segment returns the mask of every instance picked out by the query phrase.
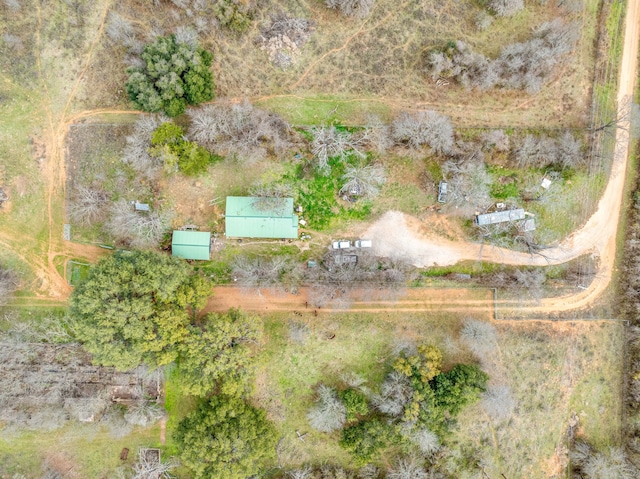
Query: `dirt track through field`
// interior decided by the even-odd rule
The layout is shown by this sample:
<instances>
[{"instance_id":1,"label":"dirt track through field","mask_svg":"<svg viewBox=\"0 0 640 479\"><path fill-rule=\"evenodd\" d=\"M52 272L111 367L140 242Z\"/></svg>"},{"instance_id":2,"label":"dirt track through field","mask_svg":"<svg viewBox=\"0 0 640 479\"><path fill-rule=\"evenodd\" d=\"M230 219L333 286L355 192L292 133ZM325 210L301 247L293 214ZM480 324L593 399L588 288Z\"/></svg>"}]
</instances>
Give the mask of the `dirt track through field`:
<instances>
[{"instance_id":1,"label":"dirt track through field","mask_svg":"<svg viewBox=\"0 0 640 479\"><path fill-rule=\"evenodd\" d=\"M614 161L608 185L595 213L586 224L557 246L544 252L545 256L532 256L522 253L465 242L454 242L431 235L417 219L395 212L389 212L368 229L367 235L376 238L376 253L390 257L400 252L411 257L414 264L420 266L453 264L462 260L477 260L515 265L543 265L563 263L589 252L599 256L599 271L591 285L585 290L571 296L543 299L541 304L526 307L530 311L544 314L585 308L603 293L611 281L616 251L616 235L620 216L629 145L628 120L617 129ZM43 139L46 145L47 163L43 170L47 184L47 199L49 235L45 258L24 258L33 268L41 284L36 293L40 297L49 297L63 300L70 294L70 287L55 267L54 260L58 257L68 258L79 257L94 261L106 252L97 247L62 241L61 229L52 210L54 199L64 193L65 184L64 147L69 125L82 119L104 114L130 114L136 111L101 109L80 112L70 116L68 112L85 74L91 64L93 52L102 35L109 5L106 0L101 14L98 28L86 54L82 69L65 101L63 111L56 116L53 107L53 101L40 65L40 56L36 58L37 67L49 104L46 109L48 127ZM374 301L352 303L350 310L383 310L389 307L410 310L488 308L492 300L456 298L456 288L447 293L453 297L444 298L439 290L417 300L406 298L392 305ZM640 17L640 2L633 1L628 3L618 99L619 106L634 93ZM247 309L261 310L265 308L265 299L272 309L288 309L298 303L273 297L259 298L235 288L217 288L216 305L241 306ZM0 233L0 244L20 255L20 246L24 238ZM40 44L40 20L36 40Z\"/></svg>"}]
</instances>

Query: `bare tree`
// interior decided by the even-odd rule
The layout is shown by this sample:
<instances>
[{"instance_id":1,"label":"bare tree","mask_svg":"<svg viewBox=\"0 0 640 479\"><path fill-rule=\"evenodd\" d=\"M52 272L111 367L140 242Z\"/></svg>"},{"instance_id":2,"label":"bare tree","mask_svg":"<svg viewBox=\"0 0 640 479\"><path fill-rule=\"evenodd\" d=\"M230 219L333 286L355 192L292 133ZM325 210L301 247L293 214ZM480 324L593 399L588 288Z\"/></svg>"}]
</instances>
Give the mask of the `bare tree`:
<instances>
[{"instance_id":1,"label":"bare tree","mask_svg":"<svg viewBox=\"0 0 640 479\"><path fill-rule=\"evenodd\" d=\"M597 451L587 444L581 441L577 441L571 453L572 464L575 470L581 473L585 479L630 479L637 478L640 472L634 465L629 462L623 450L616 448L611 448L605 453Z\"/></svg>"},{"instance_id":2,"label":"bare tree","mask_svg":"<svg viewBox=\"0 0 640 479\"><path fill-rule=\"evenodd\" d=\"M19 0L2 0L4 5L8 8L12 10L17 11L21 9L21 4Z\"/></svg>"},{"instance_id":3,"label":"bare tree","mask_svg":"<svg viewBox=\"0 0 640 479\"><path fill-rule=\"evenodd\" d=\"M417 430L411 434L410 438L413 443L417 446L421 453L428 457L432 456L440 450L441 446L438 436L434 433L426 428L422 428Z\"/></svg>"},{"instance_id":4,"label":"bare tree","mask_svg":"<svg viewBox=\"0 0 640 479\"><path fill-rule=\"evenodd\" d=\"M278 287L282 285L282 280L285 273L294 267L290 258L286 256L256 257L252 258L245 256L237 256L232 263L232 273L234 280L244 287L257 290L259 292L262 288Z\"/></svg>"},{"instance_id":5,"label":"bare tree","mask_svg":"<svg viewBox=\"0 0 640 479\"><path fill-rule=\"evenodd\" d=\"M111 405L100 418L100 424L103 424L108 429L109 435L115 439L120 439L130 434L133 429L133 425L126 421L124 417L124 409L120 406Z\"/></svg>"},{"instance_id":6,"label":"bare tree","mask_svg":"<svg viewBox=\"0 0 640 479\"><path fill-rule=\"evenodd\" d=\"M88 187L84 185L81 185L75 189L71 195L68 206L68 210L70 218L74 223L81 225L90 226L104 221L108 213L109 195L104 191L100 189Z\"/></svg>"},{"instance_id":7,"label":"bare tree","mask_svg":"<svg viewBox=\"0 0 640 479\"><path fill-rule=\"evenodd\" d=\"M289 321L289 338L292 342L304 345L311 331L308 325L305 323L297 321Z\"/></svg>"},{"instance_id":8,"label":"bare tree","mask_svg":"<svg viewBox=\"0 0 640 479\"><path fill-rule=\"evenodd\" d=\"M246 100L239 104L224 103L189 109L187 113L191 121L188 135L191 139L220 154L232 156L248 164L264 159L269 151L278 155L290 147L290 127L282 118L276 115L254 107Z\"/></svg>"},{"instance_id":9,"label":"bare tree","mask_svg":"<svg viewBox=\"0 0 640 479\"><path fill-rule=\"evenodd\" d=\"M393 146L393 140L391 136L391 128L389 124L384 123L380 117L376 115L370 114L366 116L365 125L362 135L362 141L366 144L368 148L372 149L379 153L384 153Z\"/></svg>"},{"instance_id":10,"label":"bare tree","mask_svg":"<svg viewBox=\"0 0 640 479\"><path fill-rule=\"evenodd\" d=\"M108 16L105 30L107 35L112 42L116 44L120 44L128 47L137 43L135 36L135 32L132 23L115 11L110 11Z\"/></svg>"},{"instance_id":11,"label":"bare tree","mask_svg":"<svg viewBox=\"0 0 640 479\"><path fill-rule=\"evenodd\" d=\"M5 305L10 299L17 288L19 284L19 277L13 270L1 265L0 266L0 306Z\"/></svg>"},{"instance_id":12,"label":"bare tree","mask_svg":"<svg viewBox=\"0 0 640 479\"><path fill-rule=\"evenodd\" d=\"M380 191L380 186L386 182L386 175L384 167L379 164L372 164L374 165L360 166L347 165L345 172L341 179L345 182L339 192L340 194L355 198L359 197L369 199L376 197Z\"/></svg>"},{"instance_id":13,"label":"bare tree","mask_svg":"<svg viewBox=\"0 0 640 479\"><path fill-rule=\"evenodd\" d=\"M295 188L291 183L277 182L278 183L262 184L257 184L250 187L249 192L251 196L255 197L253 204L255 208L261 211L270 211L282 209L287 203L283 199L293 197L295 193Z\"/></svg>"},{"instance_id":14,"label":"bare tree","mask_svg":"<svg viewBox=\"0 0 640 479\"><path fill-rule=\"evenodd\" d=\"M475 26L479 31L483 31L490 27L494 20L493 16L485 11L481 11L476 15L475 20Z\"/></svg>"},{"instance_id":15,"label":"bare tree","mask_svg":"<svg viewBox=\"0 0 640 479\"><path fill-rule=\"evenodd\" d=\"M513 16L524 8L524 0L489 0L488 5L489 9L494 12L497 16L508 17Z\"/></svg>"},{"instance_id":16,"label":"bare tree","mask_svg":"<svg viewBox=\"0 0 640 479\"><path fill-rule=\"evenodd\" d=\"M403 143L415 149L428 145L436 154L446 154L452 151L454 142L454 129L448 117L432 110L428 110L418 112L414 114L402 113L392 122L392 136L396 142Z\"/></svg>"},{"instance_id":17,"label":"bare tree","mask_svg":"<svg viewBox=\"0 0 640 479\"><path fill-rule=\"evenodd\" d=\"M113 204L111 208L109 220L105 223L105 230L110 234L115 237L117 241L127 244L135 248L148 248L156 246L168 230L170 215L162 212L136 212L130 203L123 199Z\"/></svg>"},{"instance_id":18,"label":"bare tree","mask_svg":"<svg viewBox=\"0 0 640 479\"><path fill-rule=\"evenodd\" d=\"M167 462L154 461L147 458L145 454L140 454L139 458L133 467L135 475L134 474L133 479L170 479L174 477L171 473L171 471L179 466L179 462L173 458L170 458Z\"/></svg>"},{"instance_id":19,"label":"bare tree","mask_svg":"<svg viewBox=\"0 0 640 479\"><path fill-rule=\"evenodd\" d=\"M397 460L391 468L387 472L386 479L427 479L427 472L424 467L424 462L415 457L404 457Z\"/></svg>"},{"instance_id":20,"label":"bare tree","mask_svg":"<svg viewBox=\"0 0 640 479\"><path fill-rule=\"evenodd\" d=\"M362 158L366 157L359 149L363 140L345 131L340 131L333 125L329 127L311 127L311 133L313 137L311 146L312 152L317 161L318 170L324 174L330 173L329 159L337 157L343 161L349 153L353 153Z\"/></svg>"},{"instance_id":21,"label":"bare tree","mask_svg":"<svg viewBox=\"0 0 640 479\"><path fill-rule=\"evenodd\" d=\"M510 418L514 410L516 405L511 393L511 389L507 385L490 386L487 389L482 398L481 405L487 414L494 420L504 420Z\"/></svg>"},{"instance_id":22,"label":"bare tree","mask_svg":"<svg viewBox=\"0 0 640 479\"><path fill-rule=\"evenodd\" d=\"M584 163L584 158L582 152L582 143L572 135L569 131L566 131L557 141L557 147L556 162L563 168L569 168L577 166Z\"/></svg>"},{"instance_id":23,"label":"bare tree","mask_svg":"<svg viewBox=\"0 0 640 479\"><path fill-rule=\"evenodd\" d=\"M381 472L374 464L370 463L363 467L358 470L357 475L357 479L379 479Z\"/></svg>"},{"instance_id":24,"label":"bare tree","mask_svg":"<svg viewBox=\"0 0 640 479\"><path fill-rule=\"evenodd\" d=\"M521 295L525 295L538 302L541 300L543 293L543 287L546 277L544 270L540 269L525 270L521 269L517 269L514 274L515 282L514 288L517 288Z\"/></svg>"},{"instance_id":25,"label":"bare tree","mask_svg":"<svg viewBox=\"0 0 640 479\"><path fill-rule=\"evenodd\" d=\"M497 339L495 327L489 323L472 319L466 319L460 334L461 339L466 346L475 354L480 357L484 357L494 351L497 345Z\"/></svg>"},{"instance_id":26,"label":"bare tree","mask_svg":"<svg viewBox=\"0 0 640 479\"><path fill-rule=\"evenodd\" d=\"M374 0L325 0L326 6L331 9L338 9L343 15L361 19L365 18L370 15L371 10L374 5Z\"/></svg>"},{"instance_id":27,"label":"bare tree","mask_svg":"<svg viewBox=\"0 0 640 479\"><path fill-rule=\"evenodd\" d=\"M537 137L528 134L515 149L515 163L520 168L536 167L539 168L558 162L558 146L555 140L544 135Z\"/></svg>"},{"instance_id":28,"label":"bare tree","mask_svg":"<svg viewBox=\"0 0 640 479\"><path fill-rule=\"evenodd\" d=\"M510 149L510 137L503 131L505 130L497 129L495 130L491 130L482 134L481 139L485 148L490 149L494 149L500 152L508 152Z\"/></svg>"},{"instance_id":29,"label":"bare tree","mask_svg":"<svg viewBox=\"0 0 640 479\"><path fill-rule=\"evenodd\" d=\"M490 195L490 188L492 181L484 163L472 157L472 158L458 162L450 160L446 161L442 167L443 174L448 183L448 203L457 206L470 205L477 210L484 210L494 203Z\"/></svg>"},{"instance_id":30,"label":"bare tree","mask_svg":"<svg viewBox=\"0 0 640 479\"><path fill-rule=\"evenodd\" d=\"M385 379L380 388L380 393L372 398L372 401L377 410L384 414L395 417L400 416L404 411L405 406L409 403L413 395L413 389L409 380L406 376L393 370Z\"/></svg>"},{"instance_id":31,"label":"bare tree","mask_svg":"<svg viewBox=\"0 0 640 479\"><path fill-rule=\"evenodd\" d=\"M162 163L160 159L152 157L148 152L151 145L151 137L154 131L163 123L170 120L162 116L154 115L142 115L135 123L133 133L126 138L127 143L124 150L122 159L124 163L130 165L135 169L137 173L147 178L154 179L162 172Z\"/></svg>"},{"instance_id":32,"label":"bare tree","mask_svg":"<svg viewBox=\"0 0 640 479\"><path fill-rule=\"evenodd\" d=\"M338 396L335 390L323 384L318 387L317 394L317 400L315 405L308 412L307 417L312 427L318 431L330 433L342 428L346 421L346 408Z\"/></svg>"},{"instance_id":33,"label":"bare tree","mask_svg":"<svg viewBox=\"0 0 640 479\"><path fill-rule=\"evenodd\" d=\"M310 466L306 466L300 469L295 469L287 472L287 476L291 479L312 479L313 475L313 470Z\"/></svg>"},{"instance_id":34,"label":"bare tree","mask_svg":"<svg viewBox=\"0 0 640 479\"><path fill-rule=\"evenodd\" d=\"M164 416L165 412L157 403L141 398L127 408L127 410L124 415L124 420L130 424L144 427L157 421Z\"/></svg>"}]
</instances>

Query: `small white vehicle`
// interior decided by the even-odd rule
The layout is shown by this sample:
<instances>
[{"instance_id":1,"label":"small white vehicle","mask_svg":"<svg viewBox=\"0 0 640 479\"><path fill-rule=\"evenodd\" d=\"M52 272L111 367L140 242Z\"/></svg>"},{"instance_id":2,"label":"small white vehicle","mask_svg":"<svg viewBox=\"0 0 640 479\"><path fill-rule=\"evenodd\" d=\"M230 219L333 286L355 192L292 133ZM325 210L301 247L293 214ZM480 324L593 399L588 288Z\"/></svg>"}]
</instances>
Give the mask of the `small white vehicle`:
<instances>
[{"instance_id":1,"label":"small white vehicle","mask_svg":"<svg viewBox=\"0 0 640 479\"><path fill-rule=\"evenodd\" d=\"M372 246L372 240L356 240L355 243L355 247L358 248L371 248Z\"/></svg>"}]
</instances>

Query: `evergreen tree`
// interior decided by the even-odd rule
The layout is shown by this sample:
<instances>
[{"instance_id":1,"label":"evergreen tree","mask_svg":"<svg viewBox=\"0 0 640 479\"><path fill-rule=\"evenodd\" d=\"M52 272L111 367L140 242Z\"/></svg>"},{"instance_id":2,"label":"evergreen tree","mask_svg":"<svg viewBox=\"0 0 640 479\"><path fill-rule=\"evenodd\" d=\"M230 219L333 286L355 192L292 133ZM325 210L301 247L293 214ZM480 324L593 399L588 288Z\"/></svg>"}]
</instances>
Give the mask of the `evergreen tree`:
<instances>
[{"instance_id":1,"label":"evergreen tree","mask_svg":"<svg viewBox=\"0 0 640 479\"><path fill-rule=\"evenodd\" d=\"M274 457L277 434L273 426L267 419L264 411L255 408L239 398L220 396L213 396L210 401L202 403L197 410L190 414L180 422L175 434L182 464L190 469L195 479L244 479L255 475Z\"/></svg>"},{"instance_id":2,"label":"evergreen tree","mask_svg":"<svg viewBox=\"0 0 640 479\"><path fill-rule=\"evenodd\" d=\"M174 34L164 37L159 37L156 41L145 46L141 56L144 66L128 69L129 77L126 86L129 97L136 107L144 111L153 112L164 111L169 117L175 117L183 113L187 105L197 105L212 99L214 83L210 68L213 57L211 53L200 48L197 43L178 42Z\"/></svg>"},{"instance_id":3,"label":"evergreen tree","mask_svg":"<svg viewBox=\"0 0 640 479\"><path fill-rule=\"evenodd\" d=\"M210 314L205 317L202 327L190 327L190 332L182 345L179 365L183 391L188 394L204 396L213 391L219 386L223 393L231 395L240 394L246 392L251 363L251 351L250 344L258 341L261 335L261 325L259 317L242 314L239 309L232 309L224 314Z\"/></svg>"}]
</instances>

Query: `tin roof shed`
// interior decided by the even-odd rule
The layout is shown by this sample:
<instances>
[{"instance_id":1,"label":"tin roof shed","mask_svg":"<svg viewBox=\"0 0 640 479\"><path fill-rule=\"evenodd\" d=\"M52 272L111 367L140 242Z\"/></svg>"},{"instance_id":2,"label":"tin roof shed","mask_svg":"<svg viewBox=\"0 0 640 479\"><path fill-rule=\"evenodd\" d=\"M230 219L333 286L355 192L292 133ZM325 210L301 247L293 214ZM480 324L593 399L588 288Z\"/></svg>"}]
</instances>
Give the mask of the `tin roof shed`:
<instances>
[{"instance_id":1,"label":"tin roof shed","mask_svg":"<svg viewBox=\"0 0 640 479\"><path fill-rule=\"evenodd\" d=\"M475 223L479 226L494 224L505 222L521 220L525 218L525 213L524 209L514 209L512 210L499 211L485 214L480 214L476 216Z\"/></svg>"},{"instance_id":2,"label":"tin roof shed","mask_svg":"<svg viewBox=\"0 0 640 479\"><path fill-rule=\"evenodd\" d=\"M293 213L293 198L287 198L230 197L226 199L225 226L225 233L227 237L248 238L298 238L298 216Z\"/></svg>"},{"instance_id":3,"label":"tin roof shed","mask_svg":"<svg viewBox=\"0 0 640 479\"><path fill-rule=\"evenodd\" d=\"M203 260L210 260L211 232L184 231L174 230L172 238L172 255L178 257L186 259Z\"/></svg>"}]
</instances>

